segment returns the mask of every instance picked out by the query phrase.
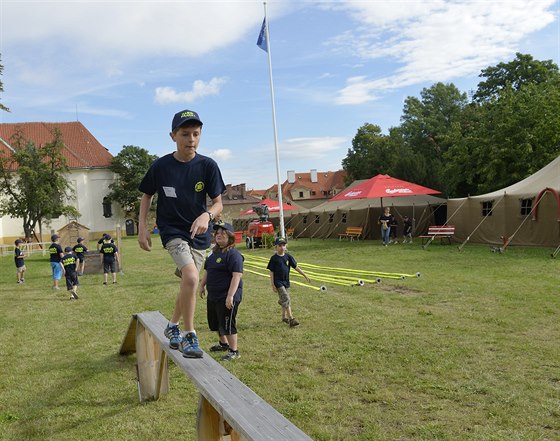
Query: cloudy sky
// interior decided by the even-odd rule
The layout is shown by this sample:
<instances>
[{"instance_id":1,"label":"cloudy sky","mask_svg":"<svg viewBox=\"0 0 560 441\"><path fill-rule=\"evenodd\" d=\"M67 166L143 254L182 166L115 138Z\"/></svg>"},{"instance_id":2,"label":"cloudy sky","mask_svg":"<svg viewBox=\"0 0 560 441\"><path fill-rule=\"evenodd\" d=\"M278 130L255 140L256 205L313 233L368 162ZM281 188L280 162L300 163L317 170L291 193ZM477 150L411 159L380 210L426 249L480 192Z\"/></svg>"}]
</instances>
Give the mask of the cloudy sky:
<instances>
[{"instance_id":1,"label":"cloudy sky","mask_svg":"<svg viewBox=\"0 0 560 441\"><path fill-rule=\"evenodd\" d=\"M173 113L185 109L197 110L205 125L199 152L214 158L220 165L226 184L246 183L249 188L264 189L276 183L276 163L268 61L268 55L256 45L264 14L263 1L241 0L205 1L52 1L0 0L0 57L4 68L0 101L12 111L0 113L0 122L63 122L80 120L114 156L126 145L136 145L160 156L175 150L168 134ZM439 81L454 84L464 93L476 88L482 68L513 60L516 52L531 54L535 59L560 62L560 0L492 0L295 1L267 1L281 181L286 178L286 171L339 170L358 128L367 122L379 125L384 132L400 123L404 99Z\"/></svg>"}]
</instances>

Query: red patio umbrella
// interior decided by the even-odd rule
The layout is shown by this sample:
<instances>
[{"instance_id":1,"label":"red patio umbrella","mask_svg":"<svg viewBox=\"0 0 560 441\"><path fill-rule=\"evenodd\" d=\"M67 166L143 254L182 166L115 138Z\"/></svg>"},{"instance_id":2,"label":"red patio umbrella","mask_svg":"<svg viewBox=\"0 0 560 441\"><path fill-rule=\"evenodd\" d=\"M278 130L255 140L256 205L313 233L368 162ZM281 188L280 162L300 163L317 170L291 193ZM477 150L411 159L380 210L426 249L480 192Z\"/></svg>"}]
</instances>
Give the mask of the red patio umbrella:
<instances>
[{"instance_id":1,"label":"red patio umbrella","mask_svg":"<svg viewBox=\"0 0 560 441\"><path fill-rule=\"evenodd\" d=\"M276 200L269 199L265 199L254 205L261 205L266 204L268 208L269 213L280 212L280 207L279 202ZM283 209L284 211L297 209L298 208L286 203L283 203ZM241 213L242 216L247 215L254 215L256 214L252 208L250 208Z\"/></svg>"},{"instance_id":2,"label":"red patio umbrella","mask_svg":"<svg viewBox=\"0 0 560 441\"><path fill-rule=\"evenodd\" d=\"M442 192L435 190L402 180L386 175L379 174L355 186L345 190L330 199L331 201L389 197L410 196L428 194L438 194Z\"/></svg>"}]
</instances>

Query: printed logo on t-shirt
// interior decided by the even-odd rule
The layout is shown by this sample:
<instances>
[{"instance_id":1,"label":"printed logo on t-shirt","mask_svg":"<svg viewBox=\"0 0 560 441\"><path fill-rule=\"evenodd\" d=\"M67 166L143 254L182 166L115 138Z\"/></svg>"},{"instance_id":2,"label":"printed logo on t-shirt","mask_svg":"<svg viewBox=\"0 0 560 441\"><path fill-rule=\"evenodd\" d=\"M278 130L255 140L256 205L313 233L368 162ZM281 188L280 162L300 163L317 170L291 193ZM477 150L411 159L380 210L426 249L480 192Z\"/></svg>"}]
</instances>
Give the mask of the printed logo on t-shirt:
<instances>
[{"instance_id":1,"label":"printed logo on t-shirt","mask_svg":"<svg viewBox=\"0 0 560 441\"><path fill-rule=\"evenodd\" d=\"M216 259L216 263L221 263L222 262L222 258L220 257Z\"/></svg>"},{"instance_id":2,"label":"printed logo on t-shirt","mask_svg":"<svg viewBox=\"0 0 560 441\"><path fill-rule=\"evenodd\" d=\"M196 183L194 188L196 192L200 192L204 190L204 182L200 181Z\"/></svg>"},{"instance_id":3,"label":"printed logo on t-shirt","mask_svg":"<svg viewBox=\"0 0 560 441\"><path fill-rule=\"evenodd\" d=\"M168 187L164 186L163 189L166 196L169 197L177 198L176 192L174 187Z\"/></svg>"}]
</instances>

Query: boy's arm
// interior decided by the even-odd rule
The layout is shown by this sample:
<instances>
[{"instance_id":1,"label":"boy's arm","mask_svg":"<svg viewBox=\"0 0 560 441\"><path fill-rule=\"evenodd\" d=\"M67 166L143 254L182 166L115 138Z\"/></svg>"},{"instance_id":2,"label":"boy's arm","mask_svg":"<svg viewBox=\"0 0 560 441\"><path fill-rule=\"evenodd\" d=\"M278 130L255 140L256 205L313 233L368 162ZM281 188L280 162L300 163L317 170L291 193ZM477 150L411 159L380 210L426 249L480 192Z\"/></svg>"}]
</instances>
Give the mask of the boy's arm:
<instances>
[{"instance_id":1,"label":"boy's arm","mask_svg":"<svg viewBox=\"0 0 560 441\"><path fill-rule=\"evenodd\" d=\"M153 195L149 195L144 193L141 199L139 213L138 237L138 241L140 248L147 251L151 251L151 237L149 232L147 228L147 219L150 207L153 199Z\"/></svg>"},{"instance_id":2,"label":"boy's arm","mask_svg":"<svg viewBox=\"0 0 560 441\"><path fill-rule=\"evenodd\" d=\"M204 270L202 277L200 281L199 288L199 294L201 298L204 298L205 294L205 288L207 281L207 270Z\"/></svg>"},{"instance_id":3,"label":"boy's arm","mask_svg":"<svg viewBox=\"0 0 560 441\"><path fill-rule=\"evenodd\" d=\"M216 218L222 213L223 207L221 195L219 195L212 199L212 206L208 210L197 217L191 226L190 232L193 239L195 235L202 234L206 232L208 228L210 222L210 218L209 211L212 215L212 219Z\"/></svg>"},{"instance_id":4,"label":"boy's arm","mask_svg":"<svg viewBox=\"0 0 560 441\"><path fill-rule=\"evenodd\" d=\"M270 278L272 289L275 292L277 292L277 288L275 287L274 280L274 274L271 270L270 272Z\"/></svg>"},{"instance_id":5,"label":"boy's arm","mask_svg":"<svg viewBox=\"0 0 560 441\"><path fill-rule=\"evenodd\" d=\"M298 266L294 269L303 276L307 281L307 282L311 282L310 278L309 278L299 266Z\"/></svg>"},{"instance_id":6,"label":"boy's arm","mask_svg":"<svg viewBox=\"0 0 560 441\"><path fill-rule=\"evenodd\" d=\"M242 277L242 273L238 272L233 272L232 274L232 278L230 284L230 285L226 299L226 306L228 309L232 309L234 296L239 286Z\"/></svg>"}]
</instances>

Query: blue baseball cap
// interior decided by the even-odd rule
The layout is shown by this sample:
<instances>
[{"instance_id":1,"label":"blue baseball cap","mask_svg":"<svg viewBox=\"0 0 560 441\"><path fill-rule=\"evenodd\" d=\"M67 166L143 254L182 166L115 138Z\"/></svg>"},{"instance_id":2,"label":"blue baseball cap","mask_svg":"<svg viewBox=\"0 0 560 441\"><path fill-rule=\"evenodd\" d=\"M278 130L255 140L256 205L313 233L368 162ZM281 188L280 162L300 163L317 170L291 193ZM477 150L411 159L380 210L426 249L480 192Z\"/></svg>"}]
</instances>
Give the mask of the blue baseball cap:
<instances>
[{"instance_id":1,"label":"blue baseball cap","mask_svg":"<svg viewBox=\"0 0 560 441\"><path fill-rule=\"evenodd\" d=\"M280 237L275 239L274 244L275 246L283 244L287 244L287 242L285 238Z\"/></svg>"},{"instance_id":2,"label":"blue baseball cap","mask_svg":"<svg viewBox=\"0 0 560 441\"><path fill-rule=\"evenodd\" d=\"M202 126L203 124L196 112L189 110L184 110L175 114L175 115L172 121L172 131L189 121L196 121Z\"/></svg>"},{"instance_id":3,"label":"blue baseball cap","mask_svg":"<svg viewBox=\"0 0 560 441\"><path fill-rule=\"evenodd\" d=\"M224 229L227 231L234 233L234 226L228 223L217 223L213 225L213 230L215 231L219 229L220 228Z\"/></svg>"}]
</instances>

